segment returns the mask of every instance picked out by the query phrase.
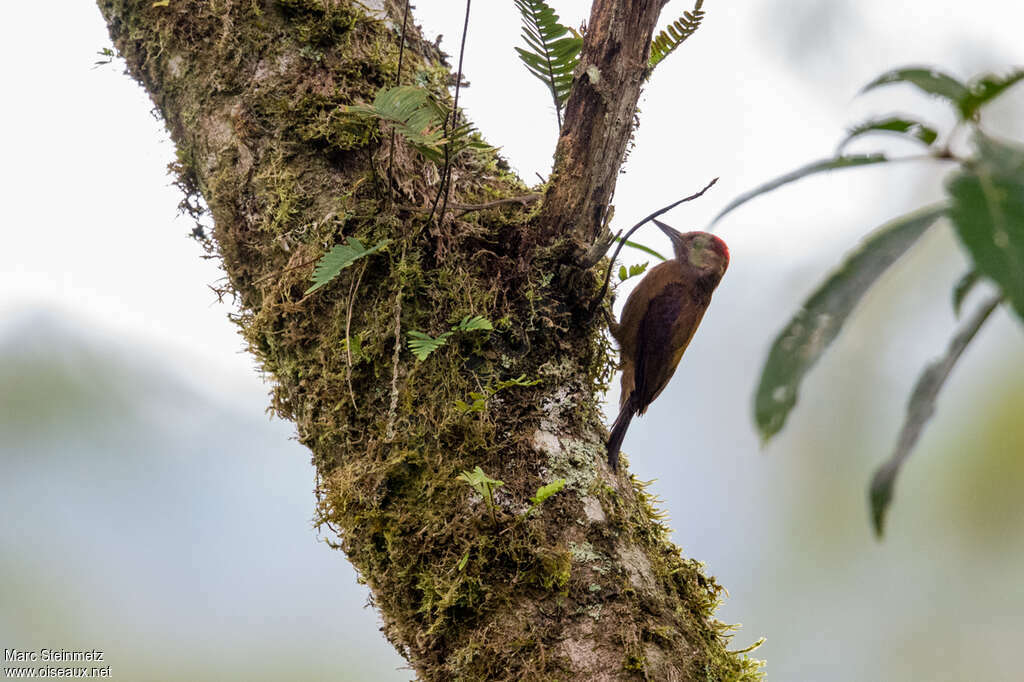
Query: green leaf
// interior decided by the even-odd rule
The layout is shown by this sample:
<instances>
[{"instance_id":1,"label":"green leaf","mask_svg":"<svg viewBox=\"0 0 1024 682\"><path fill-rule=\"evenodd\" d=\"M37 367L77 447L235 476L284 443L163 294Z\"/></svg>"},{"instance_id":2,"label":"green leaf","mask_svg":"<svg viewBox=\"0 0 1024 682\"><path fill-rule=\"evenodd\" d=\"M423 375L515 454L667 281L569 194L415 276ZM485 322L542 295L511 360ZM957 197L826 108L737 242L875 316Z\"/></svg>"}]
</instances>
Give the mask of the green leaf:
<instances>
[{"instance_id":1,"label":"green leaf","mask_svg":"<svg viewBox=\"0 0 1024 682\"><path fill-rule=\"evenodd\" d=\"M953 301L953 307L955 315L959 317L963 301L975 284L979 281L980 277L976 270L971 270L964 275L954 286L952 297Z\"/></svg>"},{"instance_id":2,"label":"green leaf","mask_svg":"<svg viewBox=\"0 0 1024 682\"><path fill-rule=\"evenodd\" d=\"M887 462L876 470L869 488L869 502L874 529L879 537L883 534L885 518L892 499L895 480L899 470L917 441L925 425L934 413L937 396L962 353L1000 302L1002 297L996 297L981 306L975 314L953 338L945 355L927 367L915 385L908 403L907 414L894 453Z\"/></svg>"},{"instance_id":3,"label":"green leaf","mask_svg":"<svg viewBox=\"0 0 1024 682\"><path fill-rule=\"evenodd\" d=\"M1024 79L1024 70L1018 68L1003 76L991 74L985 74L972 80L968 86L969 92L961 103L961 108L965 118L972 118L983 105L991 101L1000 95L1007 89Z\"/></svg>"},{"instance_id":4,"label":"green leaf","mask_svg":"<svg viewBox=\"0 0 1024 682\"><path fill-rule=\"evenodd\" d=\"M461 572L464 570L468 562L470 553L468 549L461 558L457 565L457 570Z\"/></svg>"},{"instance_id":5,"label":"green leaf","mask_svg":"<svg viewBox=\"0 0 1024 682\"><path fill-rule=\"evenodd\" d=\"M529 49L515 48L520 58L529 71L546 85L551 93L556 110L559 128L561 128L561 112L572 85L573 76L582 46L582 37L560 23L558 15L542 0L514 0L521 14L522 26L522 36Z\"/></svg>"},{"instance_id":6,"label":"green leaf","mask_svg":"<svg viewBox=\"0 0 1024 682\"><path fill-rule=\"evenodd\" d=\"M407 333L407 344L410 350L418 360L423 361L433 352L445 344L452 332L446 332L435 338L417 330L412 330Z\"/></svg>"},{"instance_id":7,"label":"green leaf","mask_svg":"<svg viewBox=\"0 0 1024 682\"><path fill-rule=\"evenodd\" d=\"M511 379L500 381L493 385L489 382L484 388L484 393L472 392L468 396L474 401L470 404L458 399L455 402L455 407L458 412L465 414L472 412L481 412L485 409L487 401L497 393L503 390L513 387L530 387L541 383L542 379L532 380L527 380L525 373L518 377Z\"/></svg>"},{"instance_id":8,"label":"green leaf","mask_svg":"<svg viewBox=\"0 0 1024 682\"><path fill-rule=\"evenodd\" d=\"M485 409L486 403L485 399L481 397L473 398L473 402L471 404L459 399L455 399L455 410L461 414L466 414L476 412L481 412Z\"/></svg>"},{"instance_id":9,"label":"green leaf","mask_svg":"<svg viewBox=\"0 0 1024 682\"><path fill-rule=\"evenodd\" d=\"M767 441L782 428L791 410L796 404L800 382L834 339L858 302L883 272L908 250L927 228L946 212L944 204L925 208L893 220L870 234L861 245L811 296L775 340L765 363L755 398L755 420L763 440Z\"/></svg>"},{"instance_id":10,"label":"green leaf","mask_svg":"<svg viewBox=\"0 0 1024 682\"><path fill-rule=\"evenodd\" d=\"M621 237L614 237L613 241L617 241L622 243L626 246L636 249L655 257L662 261L668 260L664 256L657 251L640 243L622 239Z\"/></svg>"},{"instance_id":11,"label":"green leaf","mask_svg":"<svg viewBox=\"0 0 1024 682\"><path fill-rule=\"evenodd\" d=\"M756 197L810 175L828 171L881 163L888 161L884 154L861 154L859 155L847 155L813 162L775 179L739 196L731 202L711 221L710 225L714 225L723 217L741 205Z\"/></svg>"},{"instance_id":12,"label":"green leaf","mask_svg":"<svg viewBox=\"0 0 1024 682\"><path fill-rule=\"evenodd\" d=\"M493 325L488 319L482 316L465 316L452 330L468 332L478 330L493 330Z\"/></svg>"},{"instance_id":13,"label":"green leaf","mask_svg":"<svg viewBox=\"0 0 1024 682\"><path fill-rule=\"evenodd\" d=\"M642 274L646 271L649 264L648 262L643 262L645 263L630 265L628 273L628 277L633 277Z\"/></svg>"},{"instance_id":14,"label":"green leaf","mask_svg":"<svg viewBox=\"0 0 1024 682\"><path fill-rule=\"evenodd\" d=\"M559 492L564 488L566 483L565 479L557 479L541 487L537 491L536 495L530 499L532 505L537 506L543 503L546 499Z\"/></svg>"},{"instance_id":15,"label":"green leaf","mask_svg":"<svg viewBox=\"0 0 1024 682\"><path fill-rule=\"evenodd\" d=\"M467 332L481 330L492 330L494 325L484 316L471 316L467 315L449 331L443 333L436 338L432 337L425 333L413 330L408 332L408 347L419 360L424 360L434 351L445 344L450 336L456 332ZM461 411L465 411L471 408L461 401L456 401L456 408ZM460 407L460 403L466 408Z\"/></svg>"},{"instance_id":16,"label":"green leaf","mask_svg":"<svg viewBox=\"0 0 1024 682\"><path fill-rule=\"evenodd\" d=\"M624 240L617 236L616 241L622 242L627 246L641 251L657 258L662 261L668 260L661 254L655 250L642 244L628 240Z\"/></svg>"},{"instance_id":17,"label":"green leaf","mask_svg":"<svg viewBox=\"0 0 1024 682\"><path fill-rule=\"evenodd\" d=\"M487 506L493 510L494 506L493 493L494 489L504 485L503 481L490 478L479 466L476 466L472 472L468 471L463 471L457 478L468 484L479 494L483 497Z\"/></svg>"},{"instance_id":18,"label":"green leaf","mask_svg":"<svg viewBox=\"0 0 1024 682\"><path fill-rule=\"evenodd\" d=\"M882 86L897 83L908 83L928 94L947 100L955 106L964 118L969 117L965 114L964 103L971 93L967 87L956 79L935 69L924 67L905 67L887 72L874 80L864 87L861 92L864 93Z\"/></svg>"},{"instance_id":19,"label":"green leaf","mask_svg":"<svg viewBox=\"0 0 1024 682\"><path fill-rule=\"evenodd\" d=\"M392 88L382 89L377 93L372 105L355 105L342 107L343 112L361 116L377 118L391 123L397 132L401 134L424 156L433 161L438 162L443 158L444 128L447 113L425 88L411 86L398 86Z\"/></svg>"},{"instance_id":20,"label":"green leaf","mask_svg":"<svg viewBox=\"0 0 1024 682\"><path fill-rule=\"evenodd\" d=\"M311 277L313 284L303 294L308 295L330 282L344 269L359 259L372 254L384 248L391 240L385 239L369 249L365 248L359 240L354 237L349 237L346 244L336 245L319 260Z\"/></svg>"},{"instance_id":21,"label":"green leaf","mask_svg":"<svg viewBox=\"0 0 1024 682\"><path fill-rule=\"evenodd\" d=\"M482 485L491 485L497 487L505 484L502 481L493 479L487 476L480 466L476 466L472 472L468 471L463 471L457 478L476 488Z\"/></svg>"},{"instance_id":22,"label":"green leaf","mask_svg":"<svg viewBox=\"0 0 1024 682\"><path fill-rule=\"evenodd\" d=\"M644 273L650 263L645 262L641 264L630 265L627 271L626 265L621 266L618 274L620 282L630 278Z\"/></svg>"},{"instance_id":23,"label":"green leaf","mask_svg":"<svg viewBox=\"0 0 1024 682\"><path fill-rule=\"evenodd\" d=\"M884 118L869 120L851 129L848 134L839 145L837 153L841 154L843 149L854 139L866 134L876 132L886 132L895 133L928 146L934 143L939 135L934 129L914 120L893 116Z\"/></svg>"},{"instance_id":24,"label":"green leaf","mask_svg":"<svg viewBox=\"0 0 1024 682\"><path fill-rule=\"evenodd\" d=\"M908 67L887 72L867 85L862 92L893 83L910 83L926 93L942 98L954 105L962 120L973 120L982 106L996 98L1009 88L1024 79L1024 71L1018 68L1005 75L985 74L975 78L967 85L944 73L924 67Z\"/></svg>"},{"instance_id":25,"label":"green leaf","mask_svg":"<svg viewBox=\"0 0 1024 682\"><path fill-rule=\"evenodd\" d=\"M976 270L996 283L1019 316L1024 320L1024 150L986 137L979 133L974 139L978 155L946 184L952 202L950 213L957 235L970 255Z\"/></svg>"},{"instance_id":26,"label":"green leaf","mask_svg":"<svg viewBox=\"0 0 1024 682\"><path fill-rule=\"evenodd\" d=\"M680 17L659 33L652 41L650 49L649 66L651 70L679 47L682 43L696 32L705 15L702 9L703 0L697 0L692 12L687 11Z\"/></svg>"},{"instance_id":27,"label":"green leaf","mask_svg":"<svg viewBox=\"0 0 1024 682\"><path fill-rule=\"evenodd\" d=\"M522 374L518 377L507 380L499 381L490 392L491 395L511 387L531 387L542 383L542 379L528 380L525 374Z\"/></svg>"},{"instance_id":28,"label":"green leaf","mask_svg":"<svg viewBox=\"0 0 1024 682\"><path fill-rule=\"evenodd\" d=\"M379 90L372 105L354 105L341 107L345 113L363 117L374 118L388 122L422 155L435 163L442 163L445 146L451 156L467 148L491 148L474 136L475 128L469 123L456 126L445 136L445 126L450 114L449 110L436 101L430 92L424 88L413 86L398 86Z\"/></svg>"}]
</instances>

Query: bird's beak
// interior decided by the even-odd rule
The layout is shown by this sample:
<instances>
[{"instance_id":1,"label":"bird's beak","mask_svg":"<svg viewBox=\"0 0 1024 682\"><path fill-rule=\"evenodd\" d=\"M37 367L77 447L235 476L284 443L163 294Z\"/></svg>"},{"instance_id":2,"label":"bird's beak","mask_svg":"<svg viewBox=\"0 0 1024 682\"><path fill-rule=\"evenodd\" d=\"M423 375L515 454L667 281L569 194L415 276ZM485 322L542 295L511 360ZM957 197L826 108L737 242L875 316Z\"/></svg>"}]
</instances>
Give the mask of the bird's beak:
<instances>
[{"instance_id":1,"label":"bird's beak","mask_svg":"<svg viewBox=\"0 0 1024 682\"><path fill-rule=\"evenodd\" d=\"M681 255L686 253L688 249L683 233L676 230L668 225L653 218L653 221L669 238L677 258L681 258Z\"/></svg>"},{"instance_id":2,"label":"bird's beak","mask_svg":"<svg viewBox=\"0 0 1024 682\"><path fill-rule=\"evenodd\" d=\"M670 226L656 219L651 220L674 242L678 241L682 236L682 234Z\"/></svg>"}]
</instances>

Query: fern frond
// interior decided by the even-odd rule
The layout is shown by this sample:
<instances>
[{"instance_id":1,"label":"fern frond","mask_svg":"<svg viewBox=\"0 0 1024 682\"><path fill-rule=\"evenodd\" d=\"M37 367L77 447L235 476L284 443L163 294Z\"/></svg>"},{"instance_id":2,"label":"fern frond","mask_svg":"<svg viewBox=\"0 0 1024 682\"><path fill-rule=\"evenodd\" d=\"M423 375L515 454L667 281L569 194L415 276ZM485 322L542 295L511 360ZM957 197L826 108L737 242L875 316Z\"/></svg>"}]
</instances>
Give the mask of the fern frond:
<instances>
[{"instance_id":1,"label":"fern frond","mask_svg":"<svg viewBox=\"0 0 1024 682\"><path fill-rule=\"evenodd\" d=\"M618 273L618 277L620 282L624 281L630 278L644 273L649 265L648 261L643 263L631 265L628 268L624 265L620 266Z\"/></svg>"},{"instance_id":2,"label":"fern frond","mask_svg":"<svg viewBox=\"0 0 1024 682\"><path fill-rule=\"evenodd\" d=\"M343 107L344 112L361 116L376 118L389 122L397 132L407 139L422 155L435 162L439 162L443 156L444 129L445 111L433 98L427 90L412 86L400 86L381 90L377 94L372 105L354 105Z\"/></svg>"},{"instance_id":3,"label":"fern frond","mask_svg":"<svg viewBox=\"0 0 1024 682\"><path fill-rule=\"evenodd\" d=\"M455 158L459 153L466 149L476 149L481 150L492 149L492 147L486 143L480 138L474 125L467 122L453 128L443 142L448 146L451 158Z\"/></svg>"},{"instance_id":4,"label":"fern frond","mask_svg":"<svg viewBox=\"0 0 1024 682\"><path fill-rule=\"evenodd\" d=\"M450 112L432 96L428 90L410 85L401 85L397 87L382 89L374 99L374 104L354 104L341 108L347 114L389 122L398 134L405 138L428 160L438 164L444 162L444 147L449 148L449 157L454 157L467 148L489 148L488 144L473 136L476 131L472 124L466 123L455 127L449 135L444 136L444 123Z\"/></svg>"},{"instance_id":5,"label":"fern frond","mask_svg":"<svg viewBox=\"0 0 1024 682\"><path fill-rule=\"evenodd\" d=\"M453 327L453 330L462 331L489 330L493 330L493 325L487 318L478 315L472 316L466 315L459 323Z\"/></svg>"},{"instance_id":6,"label":"fern frond","mask_svg":"<svg viewBox=\"0 0 1024 682\"><path fill-rule=\"evenodd\" d=\"M649 66L651 70L675 50L698 29L705 15L702 9L703 0L696 0L693 11L684 12L682 16L663 30L652 40L649 61Z\"/></svg>"},{"instance_id":7,"label":"fern frond","mask_svg":"<svg viewBox=\"0 0 1024 682\"><path fill-rule=\"evenodd\" d=\"M427 334L414 330L407 332L407 344L409 349L419 361L423 361L432 353L439 348L447 343L447 339L452 335L452 332L445 332L436 338L432 337Z\"/></svg>"},{"instance_id":8,"label":"fern frond","mask_svg":"<svg viewBox=\"0 0 1024 682\"><path fill-rule=\"evenodd\" d=\"M336 245L319 260L312 276L312 284L303 294L308 295L329 283L344 269L359 259L372 254L387 246L390 240L385 239L369 249L365 248L359 240L354 237L349 237L346 244Z\"/></svg>"},{"instance_id":9,"label":"fern frond","mask_svg":"<svg viewBox=\"0 0 1024 682\"><path fill-rule=\"evenodd\" d=\"M343 111L354 115L382 120L387 122L427 159L437 164L444 161L444 150L446 146L452 158L464 149L473 148L485 149L490 147L472 135L477 131L472 124L466 123L456 126L446 137L443 130L450 111L434 99L430 92L422 87L410 86L399 86L378 91L372 105L354 105L342 107Z\"/></svg>"},{"instance_id":10,"label":"fern frond","mask_svg":"<svg viewBox=\"0 0 1024 682\"><path fill-rule=\"evenodd\" d=\"M574 73L582 46L582 37L559 22L559 18L552 8L542 0L514 0L522 19L522 36L529 49L515 48L520 58L530 72L547 86L552 95L559 127L561 129L561 113L571 88Z\"/></svg>"},{"instance_id":11,"label":"fern frond","mask_svg":"<svg viewBox=\"0 0 1024 682\"><path fill-rule=\"evenodd\" d=\"M452 326L450 330L443 333L435 338L420 331L412 330L407 332L408 339L407 344L411 352L420 360L424 360L436 350L447 343L448 338L457 332L467 332L480 330L493 331L493 326L489 320L481 315L473 316L467 315L458 323Z\"/></svg>"}]
</instances>

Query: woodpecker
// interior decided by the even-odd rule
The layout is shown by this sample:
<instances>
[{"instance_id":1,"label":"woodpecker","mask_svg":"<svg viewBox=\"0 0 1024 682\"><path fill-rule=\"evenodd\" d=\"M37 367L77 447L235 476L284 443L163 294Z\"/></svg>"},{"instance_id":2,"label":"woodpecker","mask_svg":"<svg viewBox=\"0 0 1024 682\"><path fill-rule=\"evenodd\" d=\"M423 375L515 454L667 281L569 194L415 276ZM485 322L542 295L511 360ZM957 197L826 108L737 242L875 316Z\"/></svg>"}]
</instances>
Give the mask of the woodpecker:
<instances>
[{"instance_id":1,"label":"woodpecker","mask_svg":"<svg viewBox=\"0 0 1024 682\"><path fill-rule=\"evenodd\" d=\"M699 231L682 233L655 219L655 224L670 238L675 257L652 268L629 295L622 312L620 323L610 322L610 330L619 345L622 369L620 411L607 442L608 463L613 471L617 470L619 451L626 431L634 415L643 414L666 386L692 338L729 263L729 252L725 243L714 235Z\"/></svg>"}]
</instances>

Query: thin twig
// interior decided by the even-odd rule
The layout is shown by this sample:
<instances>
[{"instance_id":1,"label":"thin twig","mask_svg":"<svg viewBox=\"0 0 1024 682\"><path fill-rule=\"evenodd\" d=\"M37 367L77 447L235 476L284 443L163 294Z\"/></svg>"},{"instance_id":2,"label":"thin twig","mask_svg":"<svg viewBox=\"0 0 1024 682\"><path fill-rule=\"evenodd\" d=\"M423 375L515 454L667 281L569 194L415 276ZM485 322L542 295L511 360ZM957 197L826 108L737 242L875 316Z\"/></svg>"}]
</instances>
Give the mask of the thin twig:
<instances>
[{"instance_id":1,"label":"thin twig","mask_svg":"<svg viewBox=\"0 0 1024 682\"><path fill-rule=\"evenodd\" d=\"M447 205L450 191L450 181L451 177L450 166L451 160L449 150L451 140L448 140L449 132L449 118L446 117L444 127L444 136L447 141L444 147L444 166L437 195L435 197L428 219L428 223L432 220L440 198L444 195L444 199L438 221L442 222ZM465 46L468 28L471 0L467 0L457 73L455 91L451 119L452 132L456 128L458 120L458 101L462 77L462 71Z\"/></svg>"},{"instance_id":2,"label":"thin twig","mask_svg":"<svg viewBox=\"0 0 1024 682\"><path fill-rule=\"evenodd\" d=\"M401 39L399 57L397 68L396 81L396 85L400 84L401 73L403 64L404 54L404 48L406 36L406 29L410 6L410 1L406 0L404 11L402 27Z\"/></svg>"},{"instance_id":3,"label":"thin twig","mask_svg":"<svg viewBox=\"0 0 1024 682\"><path fill-rule=\"evenodd\" d=\"M462 211L464 213L492 208L503 205L517 203L524 206L530 203L540 200L543 195L539 193L532 193L530 194L500 199L478 204L449 204L450 209ZM428 212L428 208L405 205L398 205L397 209L414 212Z\"/></svg>"},{"instance_id":4,"label":"thin twig","mask_svg":"<svg viewBox=\"0 0 1024 682\"><path fill-rule=\"evenodd\" d=\"M385 430L385 437L388 442L394 439L394 420L398 402L398 375L401 350L401 314L402 308L401 304L402 290L401 277L399 283L395 301L395 343L393 353L393 372L391 388L391 398ZM404 263L406 250L404 242L399 264Z\"/></svg>"},{"instance_id":5,"label":"thin twig","mask_svg":"<svg viewBox=\"0 0 1024 682\"><path fill-rule=\"evenodd\" d=\"M620 238L619 243L611 258L604 282L599 294L591 305L590 312L593 313L596 308L604 298L608 286L615 261L626 241L634 232L646 223L658 217L682 203L691 201L700 197L718 181L717 177L709 182L703 189L696 193L674 202L650 214L637 223Z\"/></svg>"},{"instance_id":6,"label":"thin twig","mask_svg":"<svg viewBox=\"0 0 1024 682\"><path fill-rule=\"evenodd\" d=\"M471 0L467 0L464 24L460 47L460 51L455 91L453 103L452 124L452 129L453 133L458 124L458 103L461 83L462 79L463 61L468 28ZM451 172L449 168L448 177L448 181L445 190L445 195L439 218L439 222L443 222L445 213L449 200L451 185Z\"/></svg>"},{"instance_id":7,"label":"thin twig","mask_svg":"<svg viewBox=\"0 0 1024 682\"><path fill-rule=\"evenodd\" d=\"M279 276L285 273L298 268L304 267L313 263L314 263L321 258L317 257L310 260L304 261L295 265L287 267L279 271L272 272L258 278L251 283L255 285L268 279L275 276Z\"/></svg>"},{"instance_id":8,"label":"thin twig","mask_svg":"<svg viewBox=\"0 0 1024 682\"><path fill-rule=\"evenodd\" d=\"M404 56L404 49L406 37L406 30L410 4L410 0L406 0L401 33L399 57L395 82L396 87L401 84L401 75ZM390 192L392 186L393 178L392 171L396 130L392 127L390 140L388 170L388 188Z\"/></svg>"},{"instance_id":9,"label":"thin twig","mask_svg":"<svg viewBox=\"0 0 1024 682\"><path fill-rule=\"evenodd\" d=\"M450 204L454 210L461 210L463 214L474 211L483 210L506 204L517 203L523 206L541 199L543 195L539 193L533 193L524 195L495 200L479 204Z\"/></svg>"},{"instance_id":10,"label":"thin twig","mask_svg":"<svg viewBox=\"0 0 1024 682\"><path fill-rule=\"evenodd\" d=\"M495 530L499 530L499 526L497 521L494 500L494 493L493 489L490 485L486 484L487 485L488 495L488 504L491 514Z\"/></svg>"},{"instance_id":11,"label":"thin twig","mask_svg":"<svg viewBox=\"0 0 1024 682\"><path fill-rule=\"evenodd\" d=\"M349 298L346 321L345 334L347 361L347 374L346 378L354 411L358 409L351 380L352 364L350 329L354 299L354 295L358 288L369 261L364 260L362 267L357 277L350 288Z\"/></svg>"}]
</instances>

